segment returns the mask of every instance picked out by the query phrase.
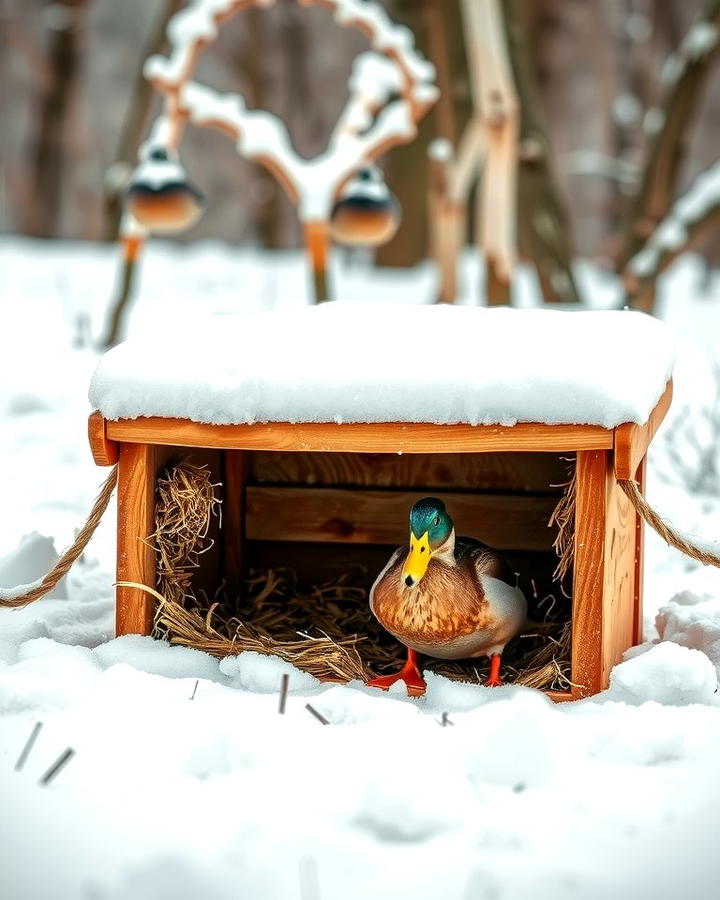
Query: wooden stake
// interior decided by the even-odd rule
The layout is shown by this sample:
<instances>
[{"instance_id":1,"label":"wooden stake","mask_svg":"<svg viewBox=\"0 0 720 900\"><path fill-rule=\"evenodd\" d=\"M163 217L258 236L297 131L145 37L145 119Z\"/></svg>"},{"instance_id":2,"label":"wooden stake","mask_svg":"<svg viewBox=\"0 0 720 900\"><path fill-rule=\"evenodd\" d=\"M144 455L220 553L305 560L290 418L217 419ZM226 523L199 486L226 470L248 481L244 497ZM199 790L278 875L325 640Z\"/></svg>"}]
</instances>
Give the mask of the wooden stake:
<instances>
[{"instance_id":1,"label":"wooden stake","mask_svg":"<svg viewBox=\"0 0 720 900\"><path fill-rule=\"evenodd\" d=\"M329 238L329 231L328 222L324 220L315 220L304 223L305 242L310 261L313 278L314 295L316 304L330 299L329 295L327 273L327 261Z\"/></svg>"},{"instance_id":2,"label":"wooden stake","mask_svg":"<svg viewBox=\"0 0 720 900\"><path fill-rule=\"evenodd\" d=\"M133 296L133 289L138 259L144 244L144 238L132 233L121 238L122 256L122 267L121 282L118 294L112 304L109 324L105 335L100 342L101 349L107 349L118 343L123 337L125 315Z\"/></svg>"},{"instance_id":3,"label":"wooden stake","mask_svg":"<svg viewBox=\"0 0 720 900\"><path fill-rule=\"evenodd\" d=\"M457 296L457 264L464 240L465 203L453 202L449 195L450 183L454 160L431 156L429 162L429 173L430 241L431 251L437 263L439 275L439 286L437 302L454 303Z\"/></svg>"}]
</instances>

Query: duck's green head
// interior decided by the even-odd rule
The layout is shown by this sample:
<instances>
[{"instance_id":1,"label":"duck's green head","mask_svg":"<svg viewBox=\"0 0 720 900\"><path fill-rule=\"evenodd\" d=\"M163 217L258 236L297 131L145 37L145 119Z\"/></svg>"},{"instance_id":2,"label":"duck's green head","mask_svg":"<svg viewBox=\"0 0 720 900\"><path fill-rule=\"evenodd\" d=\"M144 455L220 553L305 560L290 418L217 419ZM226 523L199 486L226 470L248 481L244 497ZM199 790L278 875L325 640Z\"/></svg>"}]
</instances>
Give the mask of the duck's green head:
<instances>
[{"instance_id":1,"label":"duck's green head","mask_svg":"<svg viewBox=\"0 0 720 900\"><path fill-rule=\"evenodd\" d=\"M453 523L442 501L436 498L424 498L413 505L410 514L410 536L409 540L410 550L402 574L402 578L406 586L411 587L418 583L426 572L430 559L447 541L453 531Z\"/></svg>"}]
</instances>

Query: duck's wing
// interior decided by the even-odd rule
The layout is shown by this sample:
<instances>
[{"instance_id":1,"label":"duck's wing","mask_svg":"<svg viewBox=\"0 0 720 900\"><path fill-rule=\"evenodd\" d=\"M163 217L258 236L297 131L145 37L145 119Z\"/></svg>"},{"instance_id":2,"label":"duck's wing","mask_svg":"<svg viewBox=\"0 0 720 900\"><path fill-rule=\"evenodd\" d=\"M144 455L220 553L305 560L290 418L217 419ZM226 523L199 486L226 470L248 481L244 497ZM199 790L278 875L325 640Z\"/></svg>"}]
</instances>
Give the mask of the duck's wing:
<instances>
[{"instance_id":1,"label":"duck's wing","mask_svg":"<svg viewBox=\"0 0 720 900\"><path fill-rule=\"evenodd\" d=\"M399 547L391 556L386 565L377 577L370 590L368 599L371 611L374 611L374 601L375 591L388 574L402 566L408 553L408 547Z\"/></svg>"},{"instance_id":2,"label":"duck's wing","mask_svg":"<svg viewBox=\"0 0 720 900\"><path fill-rule=\"evenodd\" d=\"M478 575L486 575L501 580L514 587L517 581L516 575L510 568L503 556L497 551L477 539L464 537L457 537L455 545L455 556L458 563L463 561L472 562Z\"/></svg>"}]
</instances>

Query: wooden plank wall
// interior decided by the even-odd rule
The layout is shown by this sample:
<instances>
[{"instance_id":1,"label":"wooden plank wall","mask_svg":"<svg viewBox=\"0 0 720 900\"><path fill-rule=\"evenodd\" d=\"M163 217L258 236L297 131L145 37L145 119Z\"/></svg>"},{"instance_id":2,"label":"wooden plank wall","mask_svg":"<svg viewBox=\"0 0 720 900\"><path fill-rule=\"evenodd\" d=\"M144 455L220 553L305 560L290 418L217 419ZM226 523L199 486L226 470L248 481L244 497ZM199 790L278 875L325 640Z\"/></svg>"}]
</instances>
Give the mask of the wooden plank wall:
<instances>
[{"instance_id":1,"label":"wooden plank wall","mask_svg":"<svg viewBox=\"0 0 720 900\"><path fill-rule=\"evenodd\" d=\"M400 544L407 540L409 511L420 495L415 491L378 491L321 487L308 488L291 486L271 487L247 486L246 533L248 539L335 543ZM454 521L458 534L470 535L498 549L551 550L553 537L548 522L557 503L557 495L531 496L507 494L476 494L433 491L433 495L444 501Z\"/></svg>"},{"instance_id":2,"label":"wooden plank wall","mask_svg":"<svg viewBox=\"0 0 720 900\"><path fill-rule=\"evenodd\" d=\"M284 484L338 486L360 486L380 488L511 491L548 494L566 480L568 463L557 454L532 452L459 454L382 454L287 452L265 452L249 451L247 471L249 483L261 485Z\"/></svg>"},{"instance_id":3,"label":"wooden plank wall","mask_svg":"<svg viewBox=\"0 0 720 900\"><path fill-rule=\"evenodd\" d=\"M560 484L566 477L566 464L558 455L537 453L431 454L387 454L248 452L247 456L246 535L249 540L261 540L398 545L406 539L409 510L417 499L429 493L443 500L454 519L458 533L472 535L499 549L550 551L553 535L547 524L561 492Z\"/></svg>"}]
</instances>

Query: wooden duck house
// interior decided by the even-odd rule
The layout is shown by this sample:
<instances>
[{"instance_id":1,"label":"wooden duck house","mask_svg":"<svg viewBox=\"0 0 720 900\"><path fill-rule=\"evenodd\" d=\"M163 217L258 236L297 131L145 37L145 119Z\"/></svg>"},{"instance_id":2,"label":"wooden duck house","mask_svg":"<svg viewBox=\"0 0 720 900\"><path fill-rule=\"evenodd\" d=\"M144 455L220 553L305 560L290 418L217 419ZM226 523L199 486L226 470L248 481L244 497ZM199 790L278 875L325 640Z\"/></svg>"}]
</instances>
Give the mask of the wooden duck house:
<instances>
[{"instance_id":1,"label":"wooden duck house","mask_svg":"<svg viewBox=\"0 0 720 900\"><path fill-rule=\"evenodd\" d=\"M102 360L91 389L90 444L98 465L118 464L118 581L156 585L155 554L149 539L155 530L156 479L170 460L186 457L209 467L214 480L222 484L223 510L212 551L202 556L197 585L211 593L221 583L238 592L248 568L288 565L314 584L360 563L372 581L392 549L407 540L407 515L414 500L428 494L441 498L451 510L458 530L503 551L520 578L532 609L552 588L557 528L547 527L574 468L574 520L569 524L573 561L565 584L555 586L553 602L565 603L571 630L570 661L565 690L551 692L553 699L576 699L601 691L625 650L642 640L643 524L617 482L633 478L643 487L647 449L670 404L672 352L662 324L635 313L576 313L407 307L398 312L372 313L378 327L384 314L416 349L427 323L438 340L447 321L462 331L452 347L430 355L431 374L420 372L417 378L426 386L435 372L467 406L477 400L481 412L492 405L461 382L468 367L448 370L454 355L473 345L466 326L477 322L481 332L502 318L502 328L558 322L592 338L568 362L568 417L581 418L575 408L603 395L595 390L616 357L583 384L573 383L574 366L596 367L604 329L629 328L628 342L636 346L639 330L656 351L645 350L643 385L622 390L622 378L612 379L602 414L619 414L611 397L647 405L630 420L610 424L534 421L494 424L431 421L456 412L441 404L443 390L413 389L403 369L396 389L383 373L370 394L366 382L354 379L360 355L347 340L349 311L305 310L314 327L306 331L269 313L256 324L255 347L265 347L271 358L249 360L250 382L233 370L231 381L218 382L217 371L203 384L199 365L181 368L178 385L169 380L165 359L145 360L147 346L121 345ZM488 393L493 402L535 406L546 418L563 418L545 359L546 347L537 360L521 361L520 368L538 365L544 387L529 400L518 388L525 377L510 373L504 394ZM131 588L117 587L117 634L150 634L156 605L152 596ZM220 407L252 392L258 415L238 406L236 416L257 421L217 423L227 412ZM325 353L322 367L284 379L281 367L301 366L306 353ZM325 393L311 386L321 370L339 382ZM398 411L403 400L409 420L380 420L384 410ZM364 401L363 421L346 421L348 407ZM543 338L535 326L525 340L530 348ZM417 403L427 401L428 421L420 420ZM288 336L272 349L276 327ZM346 345L328 354L333 339ZM198 330L192 340L210 339ZM376 352L394 345L388 338Z\"/></svg>"}]
</instances>

